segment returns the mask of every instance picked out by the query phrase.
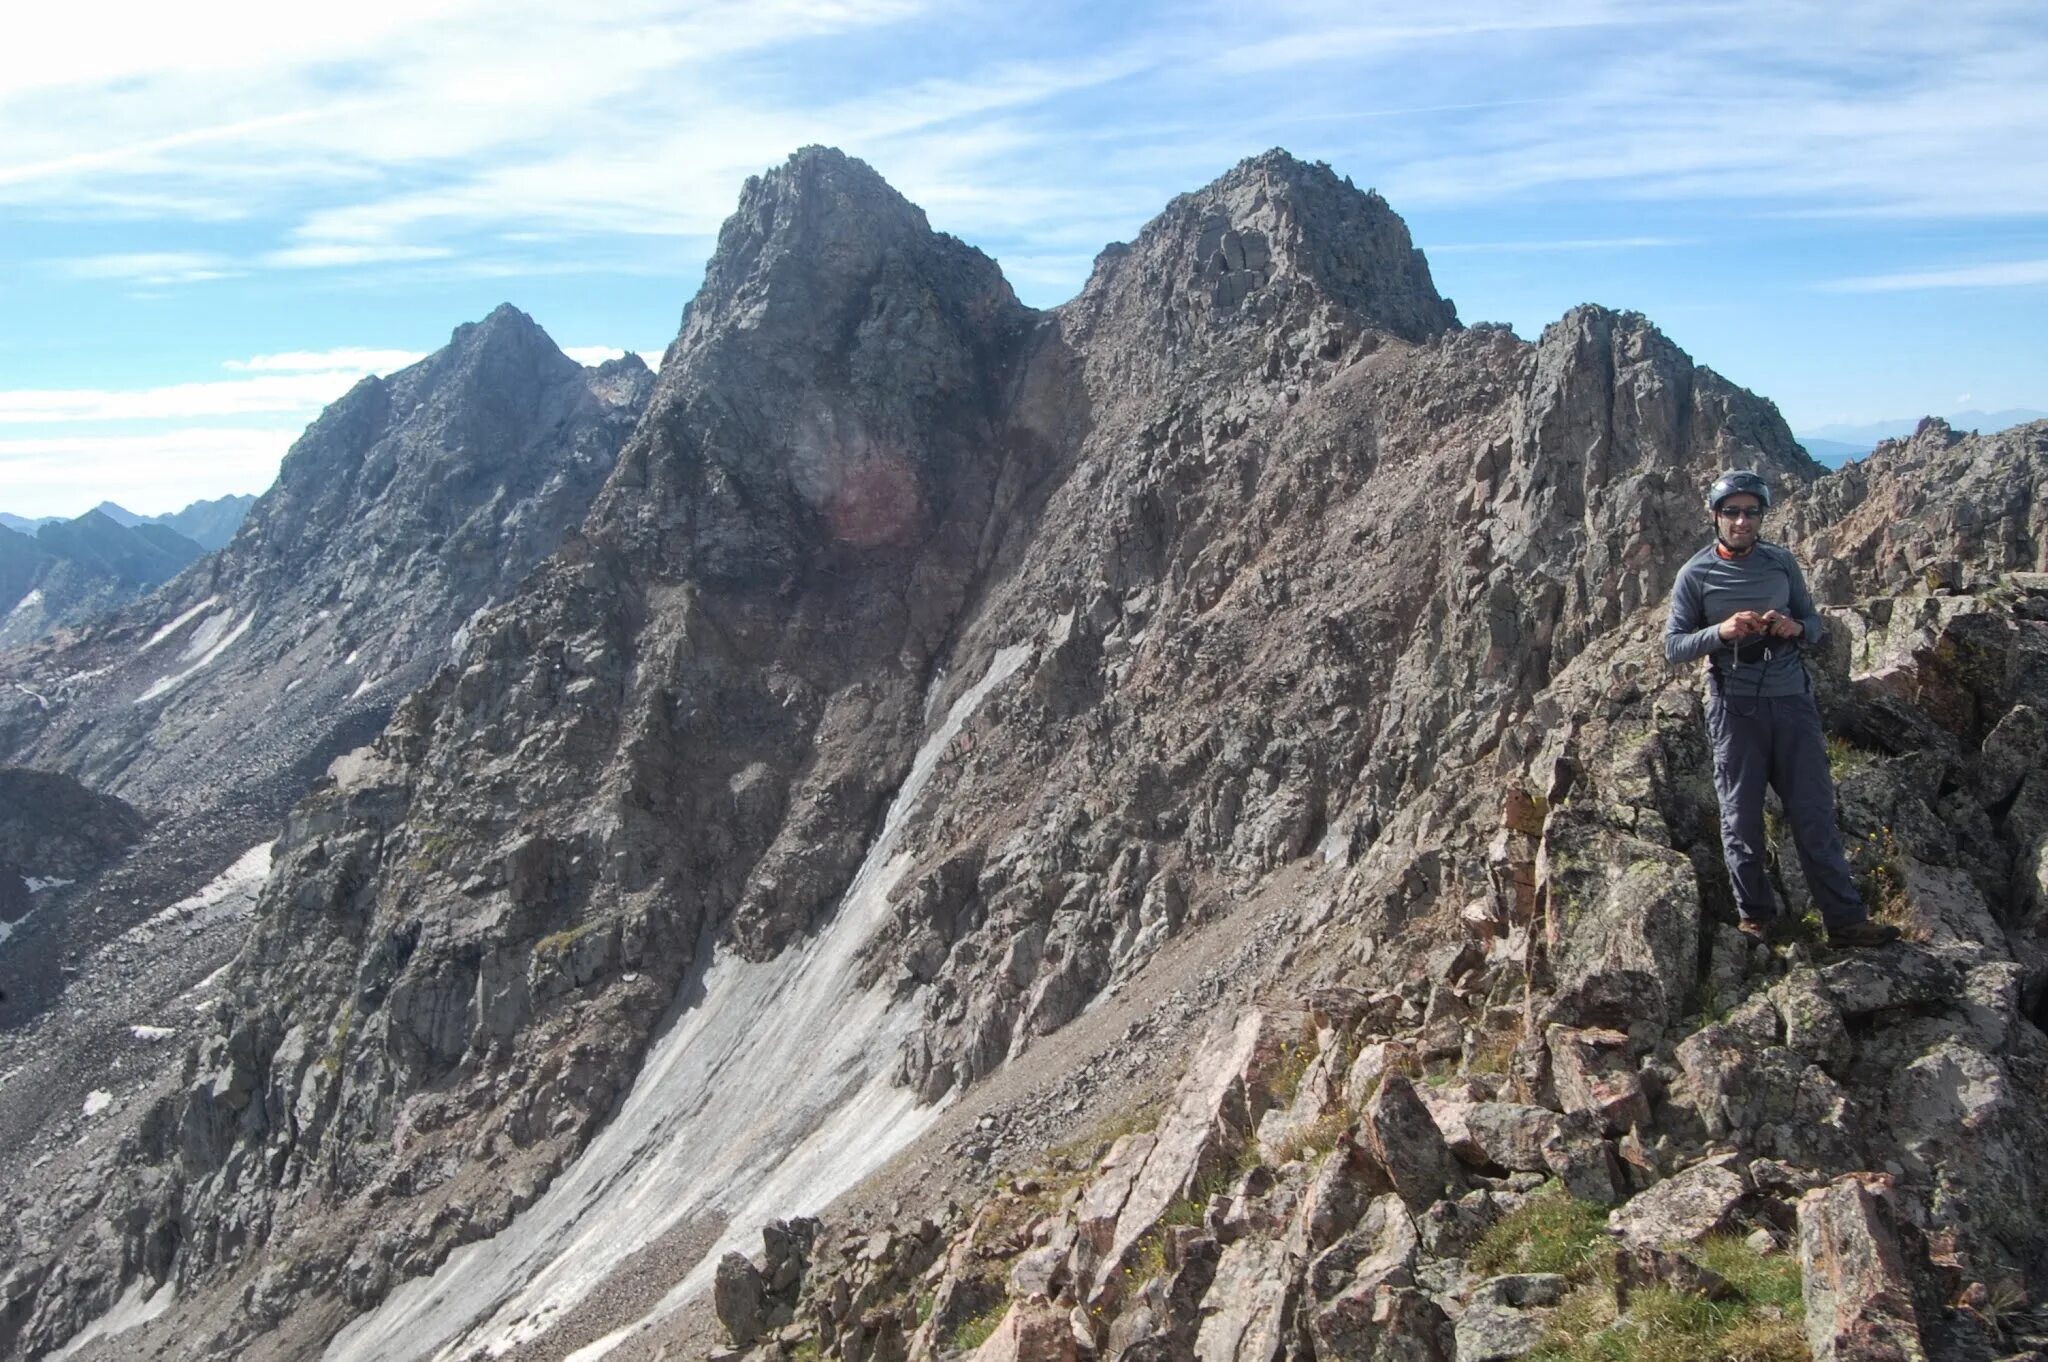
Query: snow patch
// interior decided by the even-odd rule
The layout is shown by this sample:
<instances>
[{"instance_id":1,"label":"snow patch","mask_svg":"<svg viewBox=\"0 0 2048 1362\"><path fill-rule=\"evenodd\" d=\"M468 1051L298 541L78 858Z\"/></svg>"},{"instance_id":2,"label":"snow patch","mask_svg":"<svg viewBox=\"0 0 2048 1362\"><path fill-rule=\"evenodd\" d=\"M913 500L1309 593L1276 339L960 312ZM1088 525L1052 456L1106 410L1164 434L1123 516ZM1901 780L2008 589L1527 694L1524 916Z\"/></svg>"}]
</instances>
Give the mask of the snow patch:
<instances>
[{"instance_id":1,"label":"snow patch","mask_svg":"<svg viewBox=\"0 0 2048 1362\"><path fill-rule=\"evenodd\" d=\"M40 709L46 711L50 708L50 702L47 697L25 685L15 681L14 688L36 701Z\"/></svg>"},{"instance_id":2,"label":"snow patch","mask_svg":"<svg viewBox=\"0 0 2048 1362\"><path fill-rule=\"evenodd\" d=\"M7 618L12 619L16 615L39 608L43 599L43 594L39 588L32 590L20 599L8 614Z\"/></svg>"},{"instance_id":3,"label":"snow patch","mask_svg":"<svg viewBox=\"0 0 2048 1362\"><path fill-rule=\"evenodd\" d=\"M921 1017L922 992L900 1000L858 986L857 951L889 917L889 894L912 860L895 848L941 756L985 696L1024 665L1032 647L1019 644L998 652L985 676L952 706L943 724L927 738L829 926L766 963L720 955L699 976L700 998L657 1039L621 1110L543 1196L496 1237L458 1249L432 1277L407 1282L336 1336L325 1355L331 1362L503 1356L545 1332L631 1256L687 1220L723 1217L728 1227L691 1273L641 1320L572 1354L586 1362L650 1327L707 1287L724 1252L751 1243L765 1220L817 1211L908 1144L940 1115L890 1080L899 1046Z\"/></svg>"},{"instance_id":4,"label":"snow patch","mask_svg":"<svg viewBox=\"0 0 2048 1362\"><path fill-rule=\"evenodd\" d=\"M491 607L492 602L488 599L481 605L454 631L450 641L450 661L460 661L473 635L474 628L482 617Z\"/></svg>"},{"instance_id":5,"label":"snow patch","mask_svg":"<svg viewBox=\"0 0 2048 1362\"><path fill-rule=\"evenodd\" d=\"M141 704L164 694L211 664L229 647L245 634L253 623L255 615L253 611L223 637L218 637L216 626L231 618L228 614L214 616L197 630L183 657L193 663L185 670L160 679L139 695L134 703ZM203 651L198 651L203 639L208 644Z\"/></svg>"},{"instance_id":6,"label":"snow patch","mask_svg":"<svg viewBox=\"0 0 2048 1362\"><path fill-rule=\"evenodd\" d=\"M169 638L186 624L218 603L219 596L210 596L184 612L161 628L139 647L138 653L149 651Z\"/></svg>"},{"instance_id":7,"label":"snow patch","mask_svg":"<svg viewBox=\"0 0 2048 1362\"><path fill-rule=\"evenodd\" d=\"M230 964L224 964L189 989L184 996L188 997L202 993L215 987L222 981L230 966ZM193 1005L194 1011L205 1011L210 1005L212 1000L203 1000Z\"/></svg>"},{"instance_id":8,"label":"snow patch","mask_svg":"<svg viewBox=\"0 0 2048 1362\"><path fill-rule=\"evenodd\" d=\"M348 698L352 701L360 698L375 688L380 678L372 677L365 680L357 686Z\"/></svg>"},{"instance_id":9,"label":"snow patch","mask_svg":"<svg viewBox=\"0 0 2048 1362\"><path fill-rule=\"evenodd\" d=\"M130 1027L130 1034L136 1040L152 1043L168 1039L176 1034L175 1028L155 1025L139 1024Z\"/></svg>"},{"instance_id":10,"label":"snow patch","mask_svg":"<svg viewBox=\"0 0 2048 1362\"><path fill-rule=\"evenodd\" d=\"M105 1090L92 1090L83 1102L82 1114L88 1118L97 1116L112 1106L113 1098L111 1093Z\"/></svg>"},{"instance_id":11,"label":"snow patch","mask_svg":"<svg viewBox=\"0 0 2048 1362\"><path fill-rule=\"evenodd\" d=\"M158 1318L168 1310L176 1298L175 1288L169 1280L157 1286L145 1278L138 1278L107 1312L68 1341L63 1348L48 1355L46 1362L60 1362L99 1339L115 1336Z\"/></svg>"},{"instance_id":12,"label":"snow patch","mask_svg":"<svg viewBox=\"0 0 2048 1362\"><path fill-rule=\"evenodd\" d=\"M269 873L273 843L264 843L252 848L195 893L163 909L123 934L122 941L138 945L152 940L158 930L181 923L194 932L226 918L244 915L253 907L254 901Z\"/></svg>"},{"instance_id":13,"label":"snow patch","mask_svg":"<svg viewBox=\"0 0 2048 1362\"><path fill-rule=\"evenodd\" d=\"M37 877L32 876L23 878L29 893L38 893L49 889L67 886L73 884L75 880L52 877Z\"/></svg>"},{"instance_id":14,"label":"snow patch","mask_svg":"<svg viewBox=\"0 0 2048 1362\"><path fill-rule=\"evenodd\" d=\"M206 620L193 633L181 655L181 660L192 663L217 645L232 624L233 616L232 611L224 611Z\"/></svg>"}]
</instances>

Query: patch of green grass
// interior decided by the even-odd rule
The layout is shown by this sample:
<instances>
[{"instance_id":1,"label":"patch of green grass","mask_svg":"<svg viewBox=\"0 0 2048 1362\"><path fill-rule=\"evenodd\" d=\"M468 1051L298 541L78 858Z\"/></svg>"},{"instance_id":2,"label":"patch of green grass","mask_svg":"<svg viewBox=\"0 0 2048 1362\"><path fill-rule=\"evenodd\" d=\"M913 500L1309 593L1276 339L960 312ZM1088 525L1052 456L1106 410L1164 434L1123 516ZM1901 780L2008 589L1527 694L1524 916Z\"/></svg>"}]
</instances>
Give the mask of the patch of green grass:
<instances>
[{"instance_id":1,"label":"patch of green grass","mask_svg":"<svg viewBox=\"0 0 2048 1362\"><path fill-rule=\"evenodd\" d=\"M1551 1320L1551 1331L1531 1356L1538 1362L1808 1362L1810 1355L1799 1317L1773 1307L1758 1307L1742 1300L1709 1301L1658 1286L1632 1292L1628 1314L1615 1317L1612 1292L1590 1285L1568 1297Z\"/></svg>"},{"instance_id":2,"label":"patch of green grass","mask_svg":"<svg viewBox=\"0 0 2048 1362\"><path fill-rule=\"evenodd\" d=\"M1627 1314L1619 1313L1610 1272L1603 1270L1571 1292L1551 1316L1544 1340L1532 1355L1536 1362L1808 1362L1798 1263L1789 1255L1763 1257L1733 1236L1710 1239L1691 1251L1696 1260L1723 1276L1738 1291L1736 1298L1712 1302L1658 1286L1632 1291Z\"/></svg>"},{"instance_id":3,"label":"patch of green grass","mask_svg":"<svg viewBox=\"0 0 2048 1362\"><path fill-rule=\"evenodd\" d=\"M817 1338L811 1337L798 1341L787 1355L791 1362L820 1362L823 1357L822 1345Z\"/></svg>"},{"instance_id":4,"label":"patch of green grass","mask_svg":"<svg viewBox=\"0 0 2048 1362\"><path fill-rule=\"evenodd\" d=\"M1789 840L1790 834L1789 824L1781 810L1767 804L1764 813L1766 847L1775 847L1783 845Z\"/></svg>"},{"instance_id":5,"label":"patch of green grass","mask_svg":"<svg viewBox=\"0 0 2048 1362\"><path fill-rule=\"evenodd\" d=\"M1915 915L1905 887L1904 852L1890 828L1886 827L1862 839L1851 851L1858 889L1872 920L1898 928L1907 941L1924 942L1929 934Z\"/></svg>"},{"instance_id":6,"label":"patch of green grass","mask_svg":"<svg viewBox=\"0 0 2048 1362\"><path fill-rule=\"evenodd\" d=\"M1824 740L1832 777L1838 783L1851 773L1869 766L1876 758L1876 754L1855 745L1840 735L1830 735Z\"/></svg>"},{"instance_id":7,"label":"patch of green grass","mask_svg":"<svg viewBox=\"0 0 2048 1362\"><path fill-rule=\"evenodd\" d=\"M1271 1150L1267 1151L1267 1157L1277 1167L1303 1157L1312 1151L1328 1151L1333 1148L1338 1138L1355 1120L1355 1115L1341 1105L1337 1110L1325 1114L1290 1133Z\"/></svg>"},{"instance_id":8,"label":"patch of green grass","mask_svg":"<svg viewBox=\"0 0 2048 1362\"><path fill-rule=\"evenodd\" d=\"M1468 1264L1475 1276L1484 1277L1508 1273L1560 1273L1583 1281L1594 1272L1605 1244L1606 1207L1572 1198L1552 1181L1491 1227L1469 1255Z\"/></svg>"},{"instance_id":9,"label":"patch of green grass","mask_svg":"<svg viewBox=\"0 0 2048 1362\"><path fill-rule=\"evenodd\" d=\"M567 953L571 946L597 930L598 924L594 922L585 922L574 927L545 936L535 943L532 951L536 956L543 955L561 956Z\"/></svg>"},{"instance_id":10,"label":"patch of green grass","mask_svg":"<svg viewBox=\"0 0 2048 1362\"><path fill-rule=\"evenodd\" d=\"M1162 1227L1156 1227L1141 1238L1136 1245L1130 1261L1122 1272L1133 1288L1166 1273L1165 1235Z\"/></svg>"},{"instance_id":11,"label":"patch of green grass","mask_svg":"<svg viewBox=\"0 0 2048 1362\"><path fill-rule=\"evenodd\" d=\"M1127 1109L1109 1114L1067 1141L1048 1147L1045 1157L1050 1165L1073 1170L1088 1170L1108 1147L1124 1136L1154 1129L1164 1113L1164 1101L1156 1098Z\"/></svg>"},{"instance_id":12,"label":"patch of green grass","mask_svg":"<svg viewBox=\"0 0 2048 1362\"><path fill-rule=\"evenodd\" d=\"M1276 1104L1284 1107L1291 1103L1298 1092L1303 1079L1318 1054L1317 1046L1309 1040L1283 1045L1280 1058L1280 1066L1273 1076L1271 1088Z\"/></svg>"},{"instance_id":13,"label":"patch of green grass","mask_svg":"<svg viewBox=\"0 0 2048 1362\"><path fill-rule=\"evenodd\" d=\"M1733 1235L1716 1235L1705 1240L1689 1252L1696 1262L1725 1278L1751 1304L1792 1309L1800 1308L1803 1297L1802 1273L1796 1255L1789 1253L1762 1255L1748 1245L1743 1238Z\"/></svg>"},{"instance_id":14,"label":"patch of green grass","mask_svg":"<svg viewBox=\"0 0 2048 1362\"><path fill-rule=\"evenodd\" d=\"M948 1338L946 1346L954 1351L971 1351L978 1348L991 1337L1009 1311L1009 1302L1004 1298L986 1311L959 1324Z\"/></svg>"},{"instance_id":15,"label":"patch of green grass","mask_svg":"<svg viewBox=\"0 0 2048 1362\"><path fill-rule=\"evenodd\" d=\"M329 1046L318 1062L320 1067L331 1076L338 1075L347 1051L354 1020L354 1004L352 1000L343 1008L333 1029Z\"/></svg>"},{"instance_id":16,"label":"patch of green grass","mask_svg":"<svg viewBox=\"0 0 2048 1362\"><path fill-rule=\"evenodd\" d=\"M1473 1042L1465 1067L1469 1073L1504 1074L1508 1072L1516 1049L1523 1037L1525 1024L1518 1020L1512 1027L1483 1030Z\"/></svg>"}]
</instances>

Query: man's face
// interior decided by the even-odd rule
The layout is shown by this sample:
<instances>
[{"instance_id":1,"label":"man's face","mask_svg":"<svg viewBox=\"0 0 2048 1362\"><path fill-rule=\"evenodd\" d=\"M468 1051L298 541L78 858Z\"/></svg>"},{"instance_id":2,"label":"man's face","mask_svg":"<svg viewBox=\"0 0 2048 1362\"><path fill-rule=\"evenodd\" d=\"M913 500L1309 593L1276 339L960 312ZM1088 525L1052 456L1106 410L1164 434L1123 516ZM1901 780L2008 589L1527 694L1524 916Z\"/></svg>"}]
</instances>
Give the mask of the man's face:
<instances>
[{"instance_id":1,"label":"man's face","mask_svg":"<svg viewBox=\"0 0 2048 1362\"><path fill-rule=\"evenodd\" d=\"M1752 547L1759 538L1763 509L1759 498L1751 494L1737 493L1726 498L1716 512L1717 529L1721 538L1731 547L1739 550Z\"/></svg>"}]
</instances>

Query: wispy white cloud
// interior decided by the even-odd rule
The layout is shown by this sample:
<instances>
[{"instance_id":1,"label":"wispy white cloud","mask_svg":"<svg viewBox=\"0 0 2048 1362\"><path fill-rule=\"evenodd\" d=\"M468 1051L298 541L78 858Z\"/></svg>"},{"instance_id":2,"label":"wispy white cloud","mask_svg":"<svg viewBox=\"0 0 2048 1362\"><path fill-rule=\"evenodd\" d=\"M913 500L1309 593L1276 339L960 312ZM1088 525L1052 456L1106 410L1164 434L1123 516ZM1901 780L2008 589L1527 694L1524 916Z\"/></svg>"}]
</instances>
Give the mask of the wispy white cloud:
<instances>
[{"instance_id":1,"label":"wispy white cloud","mask_svg":"<svg viewBox=\"0 0 2048 1362\"><path fill-rule=\"evenodd\" d=\"M443 259L454 253L448 247L395 244L346 244L330 243L294 247L268 252L262 258L263 264L276 268L327 268Z\"/></svg>"},{"instance_id":2,"label":"wispy white cloud","mask_svg":"<svg viewBox=\"0 0 2048 1362\"><path fill-rule=\"evenodd\" d=\"M422 352L389 348L342 347L319 351L280 352L224 361L220 367L238 377L136 388L0 389L0 426L152 421L177 422L268 415L295 415L308 418L370 373L391 373L423 358Z\"/></svg>"},{"instance_id":3,"label":"wispy white cloud","mask_svg":"<svg viewBox=\"0 0 2048 1362\"><path fill-rule=\"evenodd\" d=\"M2048 258L1988 263L1966 266L1849 277L1823 282L1813 286L1821 291L1856 293L1941 289L2048 286ZM1956 401L1967 401L1967 395Z\"/></svg>"},{"instance_id":4,"label":"wispy white cloud","mask_svg":"<svg viewBox=\"0 0 2048 1362\"><path fill-rule=\"evenodd\" d=\"M63 272L74 278L123 280L150 285L184 284L224 278L239 272L231 260L217 253L154 251L107 254L73 258L57 262Z\"/></svg>"},{"instance_id":5,"label":"wispy white cloud","mask_svg":"<svg viewBox=\"0 0 2048 1362\"><path fill-rule=\"evenodd\" d=\"M248 358L223 361L222 368L232 372L267 373L297 373L343 371L360 374L375 373L388 374L424 358L424 353L410 350L363 347L338 347L319 351L293 351L256 355Z\"/></svg>"},{"instance_id":6,"label":"wispy white cloud","mask_svg":"<svg viewBox=\"0 0 2048 1362\"><path fill-rule=\"evenodd\" d=\"M1350 22L1355 9L1332 24L1332 12L1320 6L1307 7L1311 23L1257 42L1223 47L1212 56L1216 69L1238 72L1263 72L1351 62L1431 46L1450 46L1483 37L1561 29L1641 25L1658 22L1665 12L1654 6L1601 3L1581 4L1554 3L1542 6L1485 4L1466 7L1471 11L1455 20L1417 14L1403 20L1398 6L1389 7L1396 17L1381 16L1371 23Z\"/></svg>"},{"instance_id":7,"label":"wispy white cloud","mask_svg":"<svg viewBox=\"0 0 2048 1362\"><path fill-rule=\"evenodd\" d=\"M28 389L0 390L0 424L52 424L146 420L177 421L267 414L312 412L342 395L362 374L336 370L310 373L270 374L225 381L180 383L140 389Z\"/></svg>"},{"instance_id":8,"label":"wispy white cloud","mask_svg":"<svg viewBox=\"0 0 2048 1362\"><path fill-rule=\"evenodd\" d=\"M1653 236L1634 237L1584 238L1512 241L1423 243L1427 254L1501 254L1625 250L1690 246L1698 244L1698 238Z\"/></svg>"},{"instance_id":9,"label":"wispy white cloud","mask_svg":"<svg viewBox=\"0 0 2048 1362\"><path fill-rule=\"evenodd\" d=\"M75 515L106 498L148 514L173 511L201 498L233 492L263 492L274 480L281 458L299 432L297 427L241 428L190 427L149 434L0 438L0 480L6 487L7 510L24 515Z\"/></svg>"}]
</instances>

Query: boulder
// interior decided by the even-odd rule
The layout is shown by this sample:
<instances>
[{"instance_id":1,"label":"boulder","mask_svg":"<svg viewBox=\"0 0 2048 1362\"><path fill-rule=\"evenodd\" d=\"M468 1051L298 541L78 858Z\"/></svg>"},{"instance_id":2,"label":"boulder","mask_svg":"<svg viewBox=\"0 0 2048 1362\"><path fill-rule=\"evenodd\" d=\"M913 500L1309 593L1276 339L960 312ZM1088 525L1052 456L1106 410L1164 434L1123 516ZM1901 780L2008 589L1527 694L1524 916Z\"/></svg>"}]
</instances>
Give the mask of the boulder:
<instances>
[{"instance_id":1,"label":"boulder","mask_svg":"<svg viewBox=\"0 0 2048 1362\"><path fill-rule=\"evenodd\" d=\"M1488 1191L1482 1189L1469 1192L1455 1200L1439 1200L1415 1219L1424 1254L1429 1258L1442 1259L1464 1257L1499 1218L1502 1210Z\"/></svg>"},{"instance_id":2,"label":"boulder","mask_svg":"<svg viewBox=\"0 0 2048 1362\"><path fill-rule=\"evenodd\" d=\"M1581 1112L1562 1118L1545 1140L1543 1154L1546 1166L1573 1198L1611 1206L1627 1199L1631 1186L1613 1142L1603 1137L1597 1117Z\"/></svg>"},{"instance_id":3,"label":"boulder","mask_svg":"<svg viewBox=\"0 0 2048 1362\"><path fill-rule=\"evenodd\" d=\"M1202 1318L1193 1353L1198 1362L1270 1362L1278 1353L1286 1337L1295 1299L1296 1280L1292 1258L1283 1244L1270 1239L1246 1238L1226 1248L1217 1266L1215 1277L1202 1303Z\"/></svg>"},{"instance_id":4,"label":"boulder","mask_svg":"<svg viewBox=\"0 0 2048 1362\"><path fill-rule=\"evenodd\" d=\"M1731 1227L1736 1211L1750 1191L1739 1172L1721 1162L1700 1163L1634 1197L1609 1216L1609 1230L1620 1236L1626 1246L1661 1247L1676 1243L1695 1243L1716 1232Z\"/></svg>"},{"instance_id":5,"label":"boulder","mask_svg":"<svg viewBox=\"0 0 2048 1362\"><path fill-rule=\"evenodd\" d=\"M1452 1362L1458 1356L1454 1327L1444 1311L1423 1292L1412 1287L1381 1284L1368 1291L1347 1292L1316 1314L1310 1324L1318 1356L1355 1362Z\"/></svg>"},{"instance_id":6,"label":"boulder","mask_svg":"<svg viewBox=\"0 0 2048 1362\"><path fill-rule=\"evenodd\" d=\"M1403 1041L1390 1040L1372 1043L1362 1047L1347 1075L1344 1087L1345 1102L1354 1110L1361 1109L1370 1101L1383 1077L1387 1072L1410 1072L1417 1066L1413 1048Z\"/></svg>"},{"instance_id":7,"label":"boulder","mask_svg":"<svg viewBox=\"0 0 2048 1362\"><path fill-rule=\"evenodd\" d=\"M713 1311L735 1345L745 1347L756 1341L766 1331L766 1283L747 1257L736 1252L727 1252L716 1268L713 1286Z\"/></svg>"},{"instance_id":8,"label":"boulder","mask_svg":"<svg viewBox=\"0 0 2048 1362\"><path fill-rule=\"evenodd\" d=\"M1389 1192L1375 1199L1366 1209L1355 1230L1311 1260L1304 1276L1309 1298L1318 1305L1328 1303L1347 1291L1361 1293L1368 1299L1378 1285L1414 1285L1413 1271L1419 1252L1418 1233L1412 1217L1398 1195Z\"/></svg>"},{"instance_id":9,"label":"boulder","mask_svg":"<svg viewBox=\"0 0 2048 1362\"><path fill-rule=\"evenodd\" d=\"M1486 1280L1473 1290L1468 1300L1470 1306L1495 1306L1516 1309L1544 1308L1557 1305L1570 1288L1570 1280L1562 1274L1548 1273L1503 1274Z\"/></svg>"},{"instance_id":10,"label":"boulder","mask_svg":"<svg viewBox=\"0 0 2048 1362\"><path fill-rule=\"evenodd\" d=\"M1299 1040L1300 1027L1259 1009L1244 1013L1233 1028L1215 1028L1198 1050L1168 1112L1154 1133L1126 1137L1118 1142L1083 1197L1079 1214L1081 1235L1071 1265L1072 1279L1090 1296L1115 1289L1115 1267L1175 1203L1190 1195L1204 1177L1229 1163L1248 1145L1259 1119L1274 1103L1268 1084L1286 1042Z\"/></svg>"},{"instance_id":11,"label":"boulder","mask_svg":"<svg viewBox=\"0 0 2048 1362\"><path fill-rule=\"evenodd\" d=\"M1798 1206L1799 1247L1808 1339L1815 1362L1923 1362L1925 1356L1911 1285L1897 1233L1892 1181L1884 1175L1850 1174L1803 1195Z\"/></svg>"},{"instance_id":12,"label":"boulder","mask_svg":"<svg viewBox=\"0 0 2048 1362\"><path fill-rule=\"evenodd\" d=\"M1854 1167L1859 1143L1853 1135L1859 1124L1850 1097L1840 1084L1801 1053L1782 1045L1753 1046L1728 1026L1710 1026L1688 1038L1677 1048L1683 1079L1675 1098L1696 1112L1709 1139L1735 1141L1753 1153L1808 1167Z\"/></svg>"},{"instance_id":13,"label":"boulder","mask_svg":"<svg viewBox=\"0 0 2048 1362\"><path fill-rule=\"evenodd\" d=\"M1323 1160L1303 1199L1298 1230L1303 1250L1309 1253L1319 1253L1350 1233L1373 1198L1389 1190L1389 1183L1378 1166L1348 1131L1339 1135L1331 1153Z\"/></svg>"},{"instance_id":14,"label":"boulder","mask_svg":"<svg viewBox=\"0 0 2048 1362\"><path fill-rule=\"evenodd\" d=\"M1819 970L1816 986L1843 1018L1853 1020L1882 1012L1943 1003L1957 998L1963 990L1963 969L1958 962L1945 955L1902 942L1881 951L1860 951Z\"/></svg>"},{"instance_id":15,"label":"boulder","mask_svg":"<svg viewBox=\"0 0 2048 1362\"><path fill-rule=\"evenodd\" d=\"M1467 1162L1514 1171L1546 1171L1549 1167L1543 1150L1558 1128L1558 1115L1543 1107L1516 1103L1484 1102L1471 1105L1464 1117L1466 1140L1453 1148Z\"/></svg>"},{"instance_id":16,"label":"boulder","mask_svg":"<svg viewBox=\"0 0 2048 1362\"><path fill-rule=\"evenodd\" d=\"M1387 1073L1359 1121L1359 1141L1410 1209L1419 1211L1441 1198L1457 1178L1457 1167L1433 1118L1405 1074Z\"/></svg>"},{"instance_id":17,"label":"boulder","mask_svg":"<svg viewBox=\"0 0 2048 1362\"><path fill-rule=\"evenodd\" d=\"M1628 1036L1620 1032L1602 1029L1577 1029L1553 1024L1546 1033L1551 1056L1552 1078L1558 1098L1565 1111L1585 1111L1598 1116L1608 1134L1620 1134L1650 1121L1650 1105L1639 1078L1629 1060Z\"/></svg>"},{"instance_id":18,"label":"boulder","mask_svg":"<svg viewBox=\"0 0 2048 1362\"><path fill-rule=\"evenodd\" d=\"M1511 1362L1532 1352L1541 1341L1547 1326L1547 1311L1522 1311L1509 1305L1476 1303L1469 1306L1455 1324L1456 1362Z\"/></svg>"},{"instance_id":19,"label":"boulder","mask_svg":"<svg viewBox=\"0 0 2048 1362\"><path fill-rule=\"evenodd\" d=\"M1734 1287L1723 1277L1683 1254L1639 1243L1632 1248L1616 1250L1614 1257L1614 1280L1618 1302L1625 1311L1630 1292L1656 1286L1708 1300L1724 1300L1737 1294Z\"/></svg>"},{"instance_id":20,"label":"boulder","mask_svg":"<svg viewBox=\"0 0 2048 1362\"><path fill-rule=\"evenodd\" d=\"M1567 805L1551 810L1538 855L1537 874L1547 905L1545 945L1554 979L1557 1016L1580 1023L1658 1029L1687 1011L1698 970L1701 915L1697 875L1689 859L1667 846L1623 833L1603 823L1593 811Z\"/></svg>"},{"instance_id":21,"label":"boulder","mask_svg":"<svg viewBox=\"0 0 2048 1362\"><path fill-rule=\"evenodd\" d=\"M1067 1311L1042 1301L1023 1301L1012 1306L994 1332L971 1356L973 1362L1077 1362L1079 1351Z\"/></svg>"}]
</instances>

